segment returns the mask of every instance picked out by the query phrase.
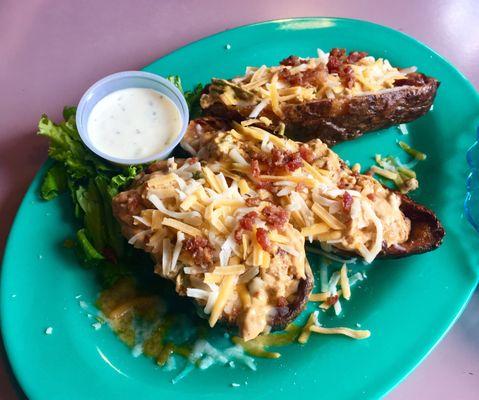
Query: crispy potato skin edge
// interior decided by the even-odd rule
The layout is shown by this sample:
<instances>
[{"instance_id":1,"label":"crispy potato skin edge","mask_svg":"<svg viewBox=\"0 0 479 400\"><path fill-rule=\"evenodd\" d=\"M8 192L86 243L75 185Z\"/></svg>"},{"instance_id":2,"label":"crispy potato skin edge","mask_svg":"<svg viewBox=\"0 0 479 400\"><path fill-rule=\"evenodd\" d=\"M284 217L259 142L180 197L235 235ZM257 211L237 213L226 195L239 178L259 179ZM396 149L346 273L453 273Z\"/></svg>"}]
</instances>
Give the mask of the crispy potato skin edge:
<instances>
[{"instance_id":1,"label":"crispy potato skin edge","mask_svg":"<svg viewBox=\"0 0 479 400\"><path fill-rule=\"evenodd\" d=\"M359 137L364 133L389 127L395 125L412 121L422 116L428 112L435 98L440 83L432 77L426 77L426 83L420 86L403 86L376 93L344 98L319 100L302 104L294 104L283 106L284 120L288 136L295 140L306 141L318 138L330 146L345 141ZM228 119L241 120L248 117L251 109L228 107L219 101L204 110L205 114ZM267 115L267 117L272 118L276 124L280 122L275 115Z\"/></svg>"}]
</instances>

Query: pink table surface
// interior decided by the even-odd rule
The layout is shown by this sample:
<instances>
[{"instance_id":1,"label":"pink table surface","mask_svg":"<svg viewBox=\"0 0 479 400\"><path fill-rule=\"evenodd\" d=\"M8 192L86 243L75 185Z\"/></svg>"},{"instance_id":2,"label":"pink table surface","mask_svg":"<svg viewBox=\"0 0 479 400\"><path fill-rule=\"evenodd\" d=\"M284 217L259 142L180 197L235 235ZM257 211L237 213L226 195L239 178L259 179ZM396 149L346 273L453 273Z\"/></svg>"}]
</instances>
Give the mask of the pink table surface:
<instances>
[{"instance_id":1,"label":"pink table surface","mask_svg":"<svg viewBox=\"0 0 479 400\"><path fill-rule=\"evenodd\" d=\"M408 0L312 1L299 0L293 1L243 0L235 2L219 1L142 0L128 1L108 0L81 0L71 1L37 0L28 1L0 0L0 211L0 258L16 210L29 183L46 157L46 142L34 135L37 120L42 113L59 118L63 105L77 103L82 93L91 83L105 75L121 70L138 69L176 48L205 36L240 25L266 20L299 16L333 16L363 19L386 25L412 35L448 58L479 88L479 5L477 0L421 1ZM477 292L452 330L425 361L407 379L387 396L391 399L479 399L479 296ZM13 377L2 347L0 354L0 399L25 398Z\"/></svg>"}]
</instances>

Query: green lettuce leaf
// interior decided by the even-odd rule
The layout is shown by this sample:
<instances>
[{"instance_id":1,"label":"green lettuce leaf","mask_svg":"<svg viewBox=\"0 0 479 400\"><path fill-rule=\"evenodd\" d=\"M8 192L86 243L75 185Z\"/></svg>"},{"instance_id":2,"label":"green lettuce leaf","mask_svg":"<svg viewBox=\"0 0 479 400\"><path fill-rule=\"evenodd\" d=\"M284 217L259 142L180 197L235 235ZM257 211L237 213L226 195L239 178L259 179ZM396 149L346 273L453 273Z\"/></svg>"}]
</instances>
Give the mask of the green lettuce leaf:
<instances>
[{"instance_id":1,"label":"green lettuce leaf","mask_svg":"<svg viewBox=\"0 0 479 400\"><path fill-rule=\"evenodd\" d=\"M168 80L176 86L181 92L181 93L185 92L183 90L181 79L179 76L175 75L171 75L166 78Z\"/></svg>"},{"instance_id":2,"label":"green lettuce leaf","mask_svg":"<svg viewBox=\"0 0 479 400\"><path fill-rule=\"evenodd\" d=\"M47 137L50 143L49 150L49 156L56 161L45 176L41 186L40 195L46 200L51 200L64 190L69 189L74 207L75 216L82 222L82 227L77 235L78 246L82 253L82 258L87 262L103 260L103 253L107 252L112 253L115 260L124 255L125 241L121 234L119 225L113 216L112 207L112 198L126 187L142 170L144 166L132 166L124 167L112 164L95 155L82 142L76 128L74 107L66 107L64 111L64 121L58 125L43 115L39 123L38 134Z\"/></svg>"},{"instance_id":3,"label":"green lettuce leaf","mask_svg":"<svg viewBox=\"0 0 479 400\"><path fill-rule=\"evenodd\" d=\"M59 163L55 163L47 172L44 177L43 182L40 189L40 194L43 200L51 200L67 189L67 175L65 170L63 166Z\"/></svg>"},{"instance_id":4,"label":"green lettuce leaf","mask_svg":"<svg viewBox=\"0 0 479 400\"><path fill-rule=\"evenodd\" d=\"M198 84L192 91L188 91L184 93L185 98L189 108L190 118L191 120L200 116L202 111L200 105L200 99L203 89L203 84Z\"/></svg>"}]
</instances>

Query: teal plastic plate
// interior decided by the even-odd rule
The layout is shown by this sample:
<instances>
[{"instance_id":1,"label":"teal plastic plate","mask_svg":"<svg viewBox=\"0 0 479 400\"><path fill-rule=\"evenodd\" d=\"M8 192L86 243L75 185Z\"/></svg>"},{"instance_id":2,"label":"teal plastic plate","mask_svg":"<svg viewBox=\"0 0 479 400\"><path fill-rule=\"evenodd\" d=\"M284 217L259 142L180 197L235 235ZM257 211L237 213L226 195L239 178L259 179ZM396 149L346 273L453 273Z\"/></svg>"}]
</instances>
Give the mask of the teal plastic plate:
<instances>
[{"instance_id":1,"label":"teal plastic plate","mask_svg":"<svg viewBox=\"0 0 479 400\"><path fill-rule=\"evenodd\" d=\"M396 139L405 140L428 154L428 158L416 168L422 187L413 197L435 211L448 231L444 243L437 251L404 259L375 262L361 288L356 288L342 318L327 319L328 324L354 327L357 323L373 332L370 340L356 341L342 337L315 335L306 346L292 345L283 350L280 360L259 360L257 373L241 368L214 367L204 371L196 371L174 386L170 381L175 372L163 372L145 357L133 358L129 350L105 327L95 332L86 311L79 306L78 294L90 307L99 291L92 273L80 267L72 252L62 247L64 239L73 235L75 224L67 195L52 202L40 202L37 193L42 171L37 175L20 208L9 238L3 265L1 300L2 326L5 344L14 372L30 399L116 399L120 398L157 399L218 399L222 398L289 399L301 396L343 399L378 398L395 386L425 357L443 336L462 311L478 281L479 239L463 215L467 166L465 156L468 146L473 143L475 128L479 121L479 97L469 82L443 58L412 38L388 28L362 21L330 18L307 18L272 21L238 28L195 42L164 57L144 69L163 75L179 74L187 88L216 76L227 77L242 73L246 65L272 64L289 55L314 56L318 47L327 50L333 47L364 50L377 57L387 57L394 65L405 66L415 65L422 71L439 79L442 83L433 110L424 117L407 125L408 135L403 135L394 127L335 147L343 158L369 166L375 153L404 156L396 145ZM43 333L48 326L53 328L51 336Z\"/></svg>"}]
</instances>

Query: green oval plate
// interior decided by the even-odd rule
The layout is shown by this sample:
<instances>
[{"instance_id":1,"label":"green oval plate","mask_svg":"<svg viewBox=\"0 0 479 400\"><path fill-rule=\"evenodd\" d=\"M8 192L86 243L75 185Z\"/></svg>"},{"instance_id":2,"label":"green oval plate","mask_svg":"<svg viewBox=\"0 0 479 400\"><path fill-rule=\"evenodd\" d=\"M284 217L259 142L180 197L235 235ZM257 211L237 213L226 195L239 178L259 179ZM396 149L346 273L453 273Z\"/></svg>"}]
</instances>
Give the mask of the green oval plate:
<instances>
[{"instance_id":1,"label":"green oval plate","mask_svg":"<svg viewBox=\"0 0 479 400\"><path fill-rule=\"evenodd\" d=\"M414 198L435 210L448 232L442 248L428 254L397 260L375 262L361 290L354 290L351 302L346 305L343 317L328 322L353 327L358 323L372 331L370 340L356 341L341 337L314 336L306 347L292 345L285 349L280 360L260 360L257 373L241 368L213 367L206 371L196 371L174 386L170 381L174 373L161 371L146 357L133 358L127 348L105 327L96 331L75 296L81 294L84 301L92 305L98 290L92 273L81 268L72 254L61 247L63 240L73 235L75 224L67 196L49 203L40 201L37 192L42 172L35 178L24 199L11 232L3 264L1 306L4 341L15 373L28 396L33 399L109 399L126 398L153 399L174 397L178 399L231 398L290 399L299 394L341 399L378 398L400 382L434 347L462 311L478 281L478 239L462 214L467 170L465 151L473 141L479 113L479 97L469 82L443 58L412 38L388 28L362 21L331 18L306 18L272 21L238 28L195 42L168 55L148 66L145 70L164 75L179 74L187 89L214 76L227 77L242 73L246 65L273 64L289 54L312 56L318 47L326 50L335 47L364 50L378 57L387 57L393 64L403 66L415 65L422 71L438 78L442 82L433 110L424 117L407 125L409 136L402 136L397 128L367 135L355 141L337 146L336 150L346 159L369 166L375 153L401 155L395 140L401 139L428 153L428 159L418 165L417 172L422 186ZM52 335L45 335L44 330L51 325ZM230 387L233 382L241 383L239 388Z\"/></svg>"}]
</instances>

